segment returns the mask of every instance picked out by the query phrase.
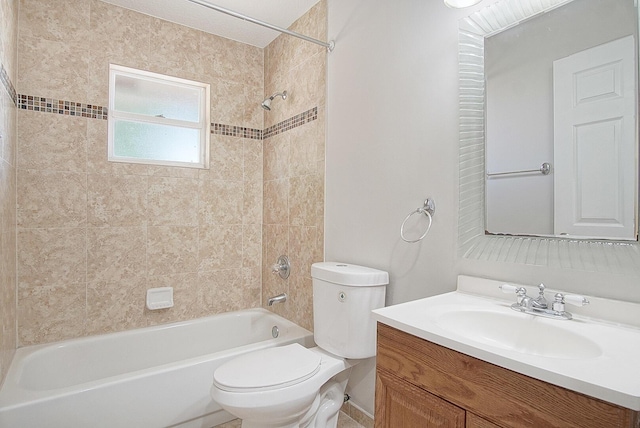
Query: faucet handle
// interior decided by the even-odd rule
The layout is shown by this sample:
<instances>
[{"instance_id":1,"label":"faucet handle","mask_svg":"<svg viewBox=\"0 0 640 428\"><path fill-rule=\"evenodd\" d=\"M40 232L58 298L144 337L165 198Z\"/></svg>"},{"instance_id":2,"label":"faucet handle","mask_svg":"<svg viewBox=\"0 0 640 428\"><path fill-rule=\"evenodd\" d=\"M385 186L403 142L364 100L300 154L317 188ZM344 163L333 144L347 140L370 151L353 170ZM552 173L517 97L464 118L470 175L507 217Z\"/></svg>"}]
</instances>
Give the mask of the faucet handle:
<instances>
[{"instance_id":1,"label":"faucet handle","mask_svg":"<svg viewBox=\"0 0 640 428\"><path fill-rule=\"evenodd\" d=\"M518 287L508 284L505 283L498 287L502 290L503 293L518 293L520 287Z\"/></svg>"},{"instance_id":2,"label":"faucet handle","mask_svg":"<svg viewBox=\"0 0 640 428\"><path fill-rule=\"evenodd\" d=\"M588 299L587 300L584 296L578 295L564 295L564 301L567 303L577 306L582 306L586 305L590 303Z\"/></svg>"}]
</instances>

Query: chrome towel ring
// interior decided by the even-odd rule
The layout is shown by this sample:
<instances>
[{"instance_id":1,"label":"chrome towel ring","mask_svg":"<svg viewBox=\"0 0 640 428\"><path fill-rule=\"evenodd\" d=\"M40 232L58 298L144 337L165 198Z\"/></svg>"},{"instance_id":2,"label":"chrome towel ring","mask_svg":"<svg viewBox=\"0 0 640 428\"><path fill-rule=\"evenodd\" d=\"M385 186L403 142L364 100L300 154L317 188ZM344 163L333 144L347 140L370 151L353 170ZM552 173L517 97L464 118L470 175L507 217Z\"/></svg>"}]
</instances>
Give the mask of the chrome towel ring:
<instances>
[{"instance_id":1,"label":"chrome towel ring","mask_svg":"<svg viewBox=\"0 0 640 428\"><path fill-rule=\"evenodd\" d=\"M424 202L423 206L418 208L414 211L407 215L402 224L400 230L400 235L403 240L408 243L415 243L421 241L429 232L431 228L432 224L432 218L435 213L435 203L432 199L428 198ZM428 227L424 233L418 238L414 240L407 239L404 234L404 227L409 218L415 214L423 214L427 216L429 221Z\"/></svg>"}]
</instances>

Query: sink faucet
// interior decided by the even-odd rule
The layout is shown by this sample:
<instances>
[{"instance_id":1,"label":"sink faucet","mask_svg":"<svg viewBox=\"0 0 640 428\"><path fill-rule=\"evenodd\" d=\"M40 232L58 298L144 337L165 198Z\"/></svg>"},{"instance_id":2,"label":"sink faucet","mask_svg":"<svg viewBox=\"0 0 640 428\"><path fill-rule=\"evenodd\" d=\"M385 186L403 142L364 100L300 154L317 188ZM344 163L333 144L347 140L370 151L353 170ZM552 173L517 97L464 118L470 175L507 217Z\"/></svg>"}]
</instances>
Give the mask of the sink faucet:
<instances>
[{"instance_id":1,"label":"sink faucet","mask_svg":"<svg viewBox=\"0 0 640 428\"><path fill-rule=\"evenodd\" d=\"M539 293L538 297L534 298L527 295L527 290L523 287L517 287L506 284L500 286L503 292L508 293L516 292L517 298L517 302L511 305L511 308L520 312L557 319L563 319L568 320L572 319L572 314L565 310L565 303L569 303L578 306L589 304L588 300L582 296L578 295L565 295L561 293L557 293L554 297L554 301L550 308L548 302L544 295L546 287L542 284L538 285Z\"/></svg>"},{"instance_id":2,"label":"sink faucet","mask_svg":"<svg viewBox=\"0 0 640 428\"><path fill-rule=\"evenodd\" d=\"M519 304L521 306L529 309L533 308L538 309L548 309L548 303L544 295L545 286L542 283L538 286L539 290L539 294L537 298L532 298L526 295L526 290L524 287L520 287L521 293L523 293L521 297Z\"/></svg>"}]
</instances>

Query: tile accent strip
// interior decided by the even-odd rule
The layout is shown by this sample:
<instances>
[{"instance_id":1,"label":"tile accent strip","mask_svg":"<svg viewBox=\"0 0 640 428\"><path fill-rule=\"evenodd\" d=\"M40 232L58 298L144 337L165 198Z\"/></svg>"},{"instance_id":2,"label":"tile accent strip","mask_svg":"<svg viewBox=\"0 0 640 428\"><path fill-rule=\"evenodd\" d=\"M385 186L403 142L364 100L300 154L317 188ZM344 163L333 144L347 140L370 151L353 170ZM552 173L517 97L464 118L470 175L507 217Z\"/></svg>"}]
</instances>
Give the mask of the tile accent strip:
<instances>
[{"instance_id":1,"label":"tile accent strip","mask_svg":"<svg viewBox=\"0 0 640 428\"><path fill-rule=\"evenodd\" d=\"M310 122L317 119L318 115L318 111L317 106L307 111L294 116L268 128L263 131L263 139L266 139L292 129Z\"/></svg>"},{"instance_id":2,"label":"tile accent strip","mask_svg":"<svg viewBox=\"0 0 640 428\"><path fill-rule=\"evenodd\" d=\"M36 97L30 95L18 94L18 107L19 109L75 116L79 116L89 118L107 120L107 108L105 107L69 101L59 100L51 98Z\"/></svg>"},{"instance_id":3,"label":"tile accent strip","mask_svg":"<svg viewBox=\"0 0 640 428\"><path fill-rule=\"evenodd\" d=\"M99 106L94 105L21 94L15 95L17 100L16 104L19 109L26 110L82 117L105 120L108 118L108 111L107 107ZM314 108L294 116L270 127L263 131L258 129L238 126L215 123L211 123L211 134L231 136L252 139L263 140L303 125L317 119L318 117L318 107ZM7 77L8 84L11 85ZM4 72L2 76L7 75Z\"/></svg>"},{"instance_id":4,"label":"tile accent strip","mask_svg":"<svg viewBox=\"0 0 640 428\"><path fill-rule=\"evenodd\" d=\"M263 131L258 129L235 126L231 125L227 125L215 123L211 123L211 133L213 134L231 136L253 139L262 140L263 138Z\"/></svg>"},{"instance_id":5,"label":"tile accent strip","mask_svg":"<svg viewBox=\"0 0 640 428\"><path fill-rule=\"evenodd\" d=\"M0 81L10 96L15 106L17 106L17 94L15 89L13 85L3 64L0 64Z\"/></svg>"}]
</instances>

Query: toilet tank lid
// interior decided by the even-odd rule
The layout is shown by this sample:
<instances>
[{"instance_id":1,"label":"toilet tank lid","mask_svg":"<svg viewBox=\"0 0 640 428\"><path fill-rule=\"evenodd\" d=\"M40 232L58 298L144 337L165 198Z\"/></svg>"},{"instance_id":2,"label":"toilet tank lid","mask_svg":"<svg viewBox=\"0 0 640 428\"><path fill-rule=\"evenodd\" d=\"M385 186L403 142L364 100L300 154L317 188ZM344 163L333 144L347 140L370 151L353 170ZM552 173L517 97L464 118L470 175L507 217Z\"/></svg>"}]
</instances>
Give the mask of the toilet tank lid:
<instances>
[{"instance_id":1,"label":"toilet tank lid","mask_svg":"<svg viewBox=\"0 0 640 428\"><path fill-rule=\"evenodd\" d=\"M387 272L367 267L352 264L335 262L320 262L314 263L311 267L311 274L312 278L321 280L341 285L354 286L376 286L387 285L389 282L389 277Z\"/></svg>"}]
</instances>

